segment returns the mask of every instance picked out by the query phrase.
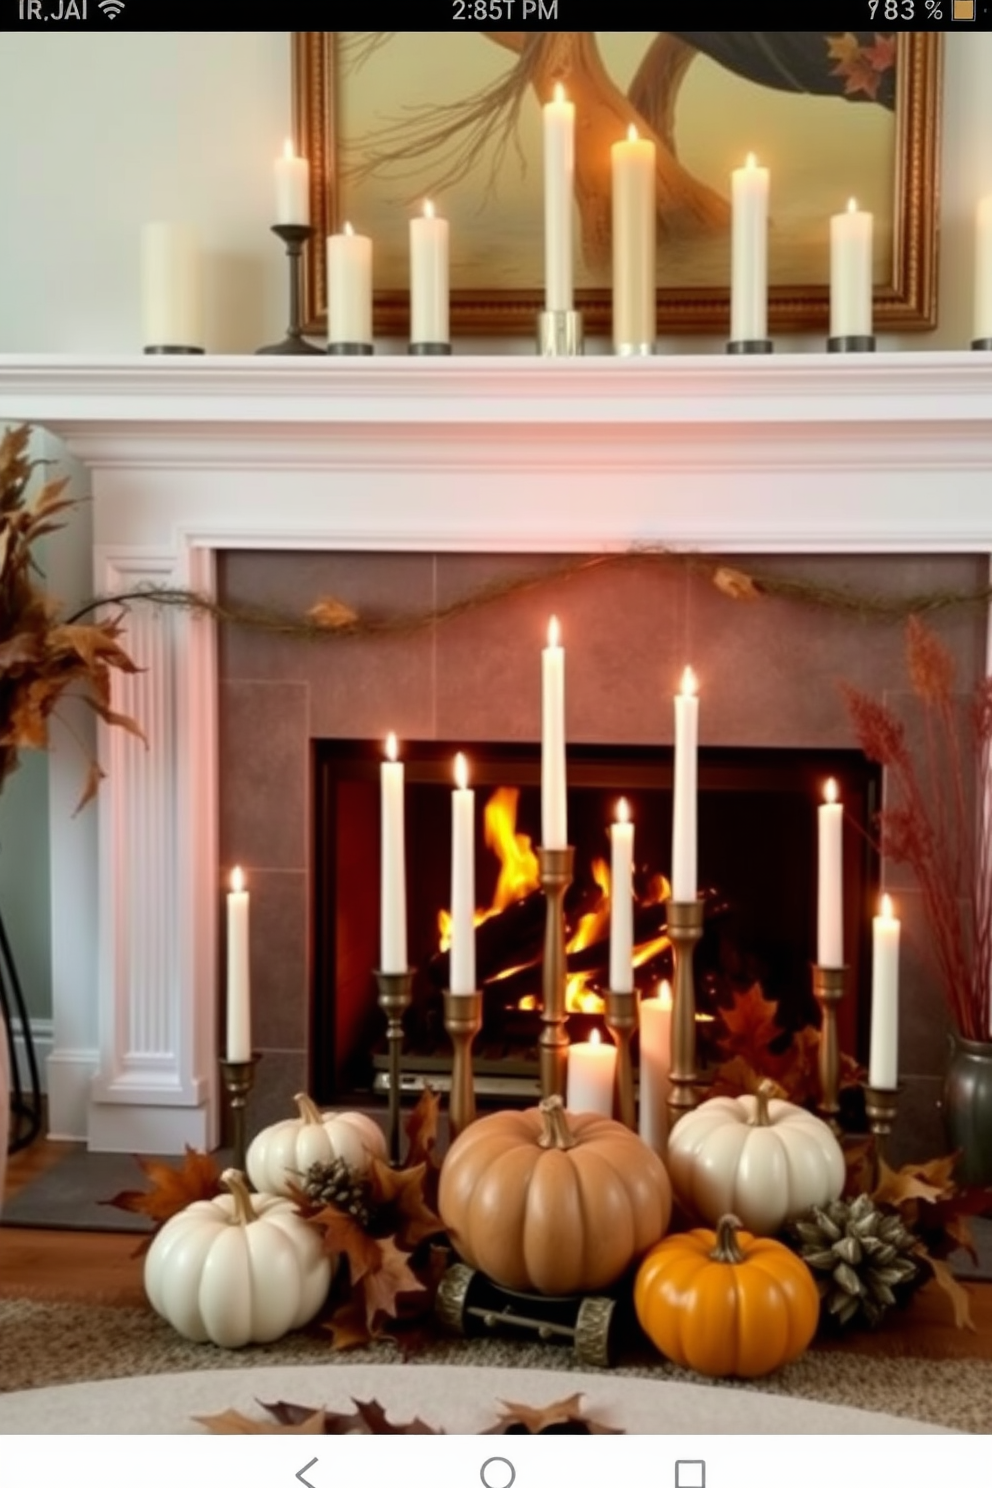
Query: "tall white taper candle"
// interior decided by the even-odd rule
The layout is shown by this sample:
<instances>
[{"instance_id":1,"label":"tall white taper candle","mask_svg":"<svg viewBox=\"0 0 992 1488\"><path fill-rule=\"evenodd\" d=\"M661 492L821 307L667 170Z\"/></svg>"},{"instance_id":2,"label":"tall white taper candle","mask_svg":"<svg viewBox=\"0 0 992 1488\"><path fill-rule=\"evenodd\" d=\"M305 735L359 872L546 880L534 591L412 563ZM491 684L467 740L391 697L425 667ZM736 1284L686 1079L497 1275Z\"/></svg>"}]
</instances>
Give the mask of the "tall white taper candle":
<instances>
[{"instance_id":1,"label":"tall white taper candle","mask_svg":"<svg viewBox=\"0 0 992 1488\"><path fill-rule=\"evenodd\" d=\"M251 1059L252 1049L250 995L250 976L249 895L246 888L242 868L236 867L232 870L230 890L227 896L227 1037L226 1058L232 1062L246 1062Z\"/></svg>"},{"instance_id":2,"label":"tall white taper candle","mask_svg":"<svg viewBox=\"0 0 992 1488\"><path fill-rule=\"evenodd\" d=\"M633 858L634 826L630 818L627 800L621 798L617 805L616 820L610 827L611 847L609 988L614 991L624 992L633 990Z\"/></svg>"},{"instance_id":3,"label":"tall white taper candle","mask_svg":"<svg viewBox=\"0 0 992 1488\"><path fill-rule=\"evenodd\" d=\"M843 964L843 868L842 835L843 807L838 798L837 782L831 778L826 783L823 804L818 807L818 965L827 968L840 968Z\"/></svg>"},{"instance_id":4,"label":"tall white taper candle","mask_svg":"<svg viewBox=\"0 0 992 1488\"><path fill-rule=\"evenodd\" d=\"M568 845L564 716L564 651L560 643L560 629L557 617L551 616L548 628L548 642L542 653L542 746L541 763L542 847L561 848Z\"/></svg>"},{"instance_id":5,"label":"tall white taper candle","mask_svg":"<svg viewBox=\"0 0 992 1488\"><path fill-rule=\"evenodd\" d=\"M468 788L467 762L463 753L456 755L455 770L456 788L452 794L452 845L451 932L449 989L452 993L465 994L476 991L475 927L474 791Z\"/></svg>"},{"instance_id":6,"label":"tall white taper candle","mask_svg":"<svg viewBox=\"0 0 992 1488\"><path fill-rule=\"evenodd\" d=\"M873 218L871 213L859 210L853 197L848 203L847 210L831 217L830 230L831 263L830 268L830 337L871 336L873 327L872 248Z\"/></svg>"},{"instance_id":7,"label":"tall white taper candle","mask_svg":"<svg viewBox=\"0 0 992 1488\"><path fill-rule=\"evenodd\" d=\"M692 902L697 896L697 761L699 700L695 675L691 667L685 667L680 692L674 699L675 723L672 878L672 897L677 902Z\"/></svg>"},{"instance_id":8,"label":"tall white taper candle","mask_svg":"<svg viewBox=\"0 0 992 1488\"><path fill-rule=\"evenodd\" d=\"M550 311L571 311L573 307L573 259L572 236L574 180L574 142L575 106L566 99L562 85L557 83L554 90L554 98L543 107L543 142L545 233L545 308Z\"/></svg>"},{"instance_id":9,"label":"tall white taper candle","mask_svg":"<svg viewBox=\"0 0 992 1488\"><path fill-rule=\"evenodd\" d=\"M381 803L381 843L380 970L387 973L407 972L408 968L407 945L405 866L404 793L404 765L399 759L396 735L390 732L386 744L387 757L380 765Z\"/></svg>"},{"instance_id":10,"label":"tall white taper candle","mask_svg":"<svg viewBox=\"0 0 992 1488\"><path fill-rule=\"evenodd\" d=\"M873 950L869 1085L878 1090L896 1090L898 1081L898 1004L900 921L894 916L890 897L886 894L882 897L880 913L873 918Z\"/></svg>"},{"instance_id":11,"label":"tall white taper candle","mask_svg":"<svg viewBox=\"0 0 992 1488\"><path fill-rule=\"evenodd\" d=\"M341 232L327 238L328 319L328 342L332 344L372 345L372 242L370 238L355 233L351 224L346 222Z\"/></svg>"},{"instance_id":12,"label":"tall white taper candle","mask_svg":"<svg viewBox=\"0 0 992 1488\"><path fill-rule=\"evenodd\" d=\"M431 201L425 201L422 216L411 219L409 227L411 271L411 314L410 343L427 343L446 344L449 340L449 225L446 219L437 215Z\"/></svg>"},{"instance_id":13,"label":"tall white taper candle","mask_svg":"<svg viewBox=\"0 0 992 1488\"><path fill-rule=\"evenodd\" d=\"M767 336L767 228L769 185L769 170L757 165L754 154L748 154L744 167L732 171L731 327L730 340L735 341L764 340Z\"/></svg>"}]
</instances>

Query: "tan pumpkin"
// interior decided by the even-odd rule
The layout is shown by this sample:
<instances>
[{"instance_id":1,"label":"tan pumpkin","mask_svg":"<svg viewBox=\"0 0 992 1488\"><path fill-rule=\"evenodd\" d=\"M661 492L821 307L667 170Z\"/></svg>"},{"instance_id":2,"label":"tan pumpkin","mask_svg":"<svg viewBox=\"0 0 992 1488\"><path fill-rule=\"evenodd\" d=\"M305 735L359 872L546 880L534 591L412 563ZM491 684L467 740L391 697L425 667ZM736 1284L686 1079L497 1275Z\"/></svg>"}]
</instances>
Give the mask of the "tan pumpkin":
<instances>
[{"instance_id":1,"label":"tan pumpkin","mask_svg":"<svg viewBox=\"0 0 992 1488\"><path fill-rule=\"evenodd\" d=\"M535 1109L495 1113L477 1120L456 1139L442 1164L438 1209L454 1246L464 1260L504 1287L553 1295L595 1291L607 1287L665 1234L671 1214L671 1189L663 1163L651 1149L622 1124L597 1114L565 1112L560 1097L552 1096Z\"/></svg>"}]
</instances>

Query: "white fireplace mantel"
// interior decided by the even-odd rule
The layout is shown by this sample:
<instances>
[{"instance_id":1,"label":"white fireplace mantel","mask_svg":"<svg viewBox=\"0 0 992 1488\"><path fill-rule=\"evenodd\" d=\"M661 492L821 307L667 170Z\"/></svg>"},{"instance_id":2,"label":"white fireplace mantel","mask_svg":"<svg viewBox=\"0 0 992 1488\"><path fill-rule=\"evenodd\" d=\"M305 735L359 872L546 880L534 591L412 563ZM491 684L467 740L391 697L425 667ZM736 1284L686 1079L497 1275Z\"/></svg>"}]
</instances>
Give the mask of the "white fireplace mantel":
<instances>
[{"instance_id":1,"label":"white fireplace mantel","mask_svg":"<svg viewBox=\"0 0 992 1488\"><path fill-rule=\"evenodd\" d=\"M589 358L555 363L532 358L371 359L135 358L104 360L0 356L0 420L32 422L59 436L90 470L93 497L95 588L106 593L150 583L212 590L215 552L222 549L592 551L653 543L725 552L992 552L992 354L901 354L860 356ZM113 730L100 741L107 778L99 800L96 923L73 914L74 875L88 871L54 811L51 850L74 868L53 874L53 935L73 938L61 960L82 970L55 987L55 1046L48 1074L53 1128L99 1149L169 1152L212 1143L217 1133L215 1005L217 975L216 670L212 627L181 614L136 606L129 620L129 646L145 671L119 686L116 705L142 720L149 749ZM59 1027L96 1028L94 1047L62 1046ZM91 1019L69 1018L60 1003L92 996Z\"/></svg>"}]
</instances>

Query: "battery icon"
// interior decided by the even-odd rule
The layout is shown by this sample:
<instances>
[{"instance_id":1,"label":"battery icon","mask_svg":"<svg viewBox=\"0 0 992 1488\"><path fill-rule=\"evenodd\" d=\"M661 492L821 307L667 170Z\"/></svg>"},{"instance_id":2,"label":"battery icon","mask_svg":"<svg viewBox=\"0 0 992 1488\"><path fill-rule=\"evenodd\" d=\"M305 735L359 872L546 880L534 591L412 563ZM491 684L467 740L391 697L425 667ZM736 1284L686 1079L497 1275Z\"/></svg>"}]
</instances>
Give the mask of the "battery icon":
<instances>
[{"instance_id":1,"label":"battery icon","mask_svg":"<svg viewBox=\"0 0 992 1488\"><path fill-rule=\"evenodd\" d=\"M952 0L952 19L956 22L974 22L976 18L976 0Z\"/></svg>"}]
</instances>

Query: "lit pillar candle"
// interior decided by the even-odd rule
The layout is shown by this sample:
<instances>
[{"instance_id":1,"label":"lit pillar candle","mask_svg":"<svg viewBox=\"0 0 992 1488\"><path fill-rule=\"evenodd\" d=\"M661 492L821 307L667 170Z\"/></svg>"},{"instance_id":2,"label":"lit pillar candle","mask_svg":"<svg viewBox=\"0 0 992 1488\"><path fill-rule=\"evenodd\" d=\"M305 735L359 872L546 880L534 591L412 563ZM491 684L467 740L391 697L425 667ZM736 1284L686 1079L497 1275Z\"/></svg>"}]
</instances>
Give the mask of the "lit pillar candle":
<instances>
[{"instance_id":1,"label":"lit pillar candle","mask_svg":"<svg viewBox=\"0 0 992 1488\"><path fill-rule=\"evenodd\" d=\"M893 914L891 900L887 894L882 897L880 913L873 918L873 954L869 1086L881 1090L896 1090L898 1080L898 1004L900 921Z\"/></svg>"},{"instance_id":2,"label":"lit pillar candle","mask_svg":"<svg viewBox=\"0 0 992 1488\"><path fill-rule=\"evenodd\" d=\"M250 1001L249 936L249 895L244 885L244 874L239 866L232 871L230 891L227 896L227 1039L226 1058L233 1062L246 1062L251 1059L252 1051Z\"/></svg>"},{"instance_id":3,"label":"lit pillar candle","mask_svg":"<svg viewBox=\"0 0 992 1488\"><path fill-rule=\"evenodd\" d=\"M980 199L976 211L975 250L975 294L973 339L978 340L992 339L992 195Z\"/></svg>"},{"instance_id":4,"label":"lit pillar candle","mask_svg":"<svg viewBox=\"0 0 992 1488\"><path fill-rule=\"evenodd\" d=\"M387 973L407 972L408 968L407 951L404 814L404 766L397 758L397 742L395 734L389 733L386 745L387 758L380 765L381 801L381 873L380 970Z\"/></svg>"},{"instance_id":5,"label":"lit pillar candle","mask_svg":"<svg viewBox=\"0 0 992 1488\"><path fill-rule=\"evenodd\" d=\"M672 870L672 898L677 902L691 902L697 897L697 790L698 700L696 679L691 667L685 667L680 692L675 698L675 729Z\"/></svg>"},{"instance_id":6,"label":"lit pillar candle","mask_svg":"<svg viewBox=\"0 0 992 1488\"><path fill-rule=\"evenodd\" d=\"M455 770L456 787L452 795L452 849L451 930L449 988L452 993L464 994L476 991L475 938L474 791L468 788L467 764L464 754L456 755Z\"/></svg>"},{"instance_id":7,"label":"lit pillar candle","mask_svg":"<svg viewBox=\"0 0 992 1488\"><path fill-rule=\"evenodd\" d=\"M546 848L563 848L568 843L564 716L564 651L560 643L560 627L556 617L551 617L548 629L548 642L542 653L542 748L541 763L542 845Z\"/></svg>"},{"instance_id":8,"label":"lit pillar candle","mask_svg":"<svg viewBox=\"0 0 992 1488\"><path fill-rule=\"evenodd\" d=\"M633 853L634 827L629 818L629 808L625 799L620 799L617 808L617 819L611 826L610 971L609 988L614 991L624 992L633 990Z\"/></svg>"},{"instance_id":9,"label":"lit pillar candle","mask_svg":"<svg viewBox=\"0 0 992 1488\"><path fill-rule=\"evenodd\" d=\"M588 1043L569 1045L567 1064L567 1109L574 1113L592 1112L608 1117L613 1115L617 1051L613 1043L603 1043L598 1030L593 1029Z\"/></svg>"},{"instance_id":10,"label":"lit pillar candle","mask_svg":"<svg viewBox=\"0 0 992 1488\"><path fill-rule=\"evenodd\" d=\"M286 140L283 156L276 159L274 164L276 209L275 224L280 225L308 226L310 221L309 196L309 165L307 160L295 156L291 140Z\"/></svg>"},{"instance_id":11,"label":"lit pillar candle","mask_svg":"<svg viewBox=\"0 0 992 1488\"><path fill-rule=\"evenodd\" d=\"M668 1117L667 1103L670 1087L672 996L670 984L666 981L661 984L659 997L641 998L639 1012L639 1134L652 1149L664 1156L667 1147Z\"/></svg>"},{"instance_id":12,"label":"lit pillar candle","mask_svg":"<svg viewBox=\"0 0 992 1488\"><path fill-rule=\"evenodd\" d=\"M829 778L824 789L824 803L818 807L818 966L837 969L843 965L843 877L842 834L843 806L838 800L837 782Z\"/></svg>"},{"instance_id":13,"label":"lit pillar candle","mask_svg":"<svg viewBox=\"0 0 992 1488\"><path fill-rule=\"evenodd\" d=\"M748 154L744 167L732 171L732 210L731 341L765 340L767 336L767 227L769 184L769 170L757 165L754 155Z\"/></svg>"},{"instance_id":14,"label":"lit pillar candle","mask_svg":"<svg viewBox=\"0 0 992 1488\"><path fill-rule=\"evenodd\" d=\"M372 243L370 238L355 233L350 223L345 223L342 232L327 238L328 322L328 343L372 345Z\"/></svg>"},{"instance_id":15,"label":"lit pillar candle","mask_svg":"<svg viewBox=\"0 0 992 1488\"><path fill-rule=\"evenodd\" d=\"M142 236L142 323L144 347L178 347L202 349L204 345L201 262L197 234L192 227L179 223L157 222L145 225Z\"/></svg>"},{"instance_id":16,"label":"lit pillar candle","mask_svg":"<svg viewBox=\"0 0 992 1488\"><path fill-rule=\"evenodd\" d=\"M856 201L852 197L845 212L832 216L830 226L830 336L871 336L873 324L872 295L872 248L873 218L871 213L858 210Z\"/></svg>"},{"instance_id":17,"label":"lit pillar candle","mask_svg":"<svg viewBox=\"0 0 992 1488\"><path fill-rule=\"evenodd\" d=\"M544 203L545 209L545 302L548 311L571 311L573 307L573 276L572 237L574 174L574 141L575 107L566 98L561 84L555 84L554 99L543 106Z\"/></svg>"},{"instance_id":18,"label":"lit pillar candle","mask_svg":"<svg viewBox=\"0 0 992 1488\"><path fill-rule=\"evenodd\" d=\"M414 344L427 343L446 344L449 340L449 225L446 219L437 216L432 203L425 200L423 215L412 219L409 223L411 271L411 317L410 340Z\"/></svg>"},{"instance_id":19,"label":"lit pillar candle","mask_svg":"<svg viewBox=\"0 0 992 1488\"><path fill-rule=\"evenodd\" d=\"M656 338L656 153L653 141L639 138L635 127L631 124L627 139L613 144L611 154L612 171L613 335L614 348L620 354L652 349Z\"/></svg>"}]
</instances>

